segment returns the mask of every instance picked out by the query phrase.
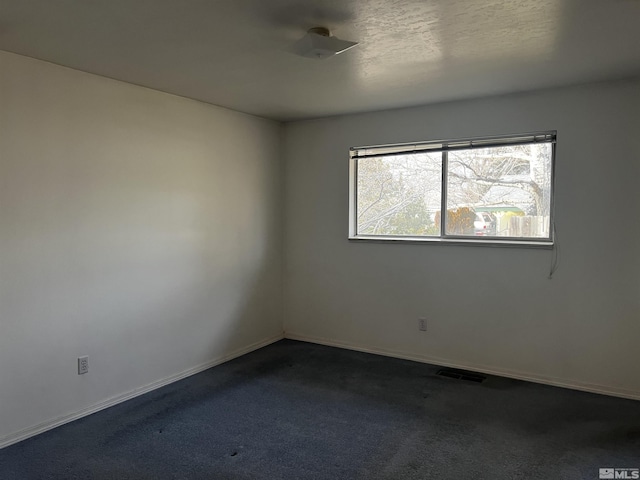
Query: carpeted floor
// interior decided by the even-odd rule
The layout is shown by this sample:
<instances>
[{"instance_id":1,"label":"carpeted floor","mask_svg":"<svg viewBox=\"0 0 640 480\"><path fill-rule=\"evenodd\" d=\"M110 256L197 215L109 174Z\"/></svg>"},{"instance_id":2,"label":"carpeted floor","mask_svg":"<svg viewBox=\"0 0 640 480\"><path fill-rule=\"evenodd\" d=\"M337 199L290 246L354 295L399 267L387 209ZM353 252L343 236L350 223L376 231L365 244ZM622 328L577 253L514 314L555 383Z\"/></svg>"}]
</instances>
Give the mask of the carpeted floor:
<instances>
[{"instance_id":1,"label":"carpeted floor","mask_svg":"<svg viewBox=\"0 0 640 480\"><path fill-rule=\"evenodd\" d=\"M284 340L228 363L7 448L0 450L0 479L111 479L115 480L136 479L297 479L599 479L598 468L640 467L640 402L602 396L495 377L480 383L437 376L438 367L294 341Z\"/></svg>"}]
</instances>

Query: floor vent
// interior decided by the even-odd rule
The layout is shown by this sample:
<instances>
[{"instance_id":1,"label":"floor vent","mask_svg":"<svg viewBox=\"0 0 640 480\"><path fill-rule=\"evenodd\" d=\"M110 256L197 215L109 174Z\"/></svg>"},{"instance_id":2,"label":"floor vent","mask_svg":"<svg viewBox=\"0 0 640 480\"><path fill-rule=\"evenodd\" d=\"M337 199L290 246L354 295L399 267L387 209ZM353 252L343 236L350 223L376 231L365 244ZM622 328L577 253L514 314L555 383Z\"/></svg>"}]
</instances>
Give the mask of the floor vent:
<instances>
[{"instance_id":1,"label":"floor vent","mask_svg":"<svg viewBox=\"0 0 640 480\"><path fill-rule=\"evenodd\" d=\"M455 379L465 380L477 383L481 383L487 380L485 376L477 373L465 371L450 369L442 369L437 372L437 375Z\"/></svg>"}]
</instances>

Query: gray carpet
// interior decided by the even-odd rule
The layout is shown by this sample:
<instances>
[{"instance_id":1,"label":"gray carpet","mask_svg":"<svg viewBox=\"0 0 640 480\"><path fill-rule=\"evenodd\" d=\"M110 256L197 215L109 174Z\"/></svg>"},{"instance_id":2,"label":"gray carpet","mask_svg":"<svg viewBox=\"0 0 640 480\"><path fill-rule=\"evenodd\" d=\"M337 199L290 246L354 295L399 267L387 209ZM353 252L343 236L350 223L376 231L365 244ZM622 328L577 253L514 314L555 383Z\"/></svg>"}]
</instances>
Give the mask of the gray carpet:
<instances>
[{"instance_id":1,"label":"gray carpet","mask_svg":"<svg viewBox=\"0 0 640 480\"><path fill-rule=\"evenodd\" d=\"M480 383L437 376L438 367L300 342L285 340L171 385L9 447L0 451L0 476L1 480L26 479L230 479L542 479L598 479L599 467L640 467L640 402L614 398L495 377Z\"/></svg>"}]
</instances>

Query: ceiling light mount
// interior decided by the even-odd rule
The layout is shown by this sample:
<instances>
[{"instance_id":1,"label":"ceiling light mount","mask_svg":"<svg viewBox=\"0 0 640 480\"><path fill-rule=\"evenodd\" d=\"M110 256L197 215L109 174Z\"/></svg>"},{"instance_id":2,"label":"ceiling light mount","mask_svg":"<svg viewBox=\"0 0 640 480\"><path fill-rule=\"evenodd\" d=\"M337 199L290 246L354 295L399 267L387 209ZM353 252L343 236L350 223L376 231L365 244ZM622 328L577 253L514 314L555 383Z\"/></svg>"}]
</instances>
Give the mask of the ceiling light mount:
<instances>
[{"instance_id":1,"label":"ceiling light mount","mask_svg":"<svg viewBox=\"0 0 640 480\"><path fill-rule=\"evenodd\" d=\"M330 31L328 28L322 27L314 27L309 29L307 33L309 34L311 33L326 37L330 37Z\"/></svg>"},{"instance_id":2,"label":"ceiling light mount","mask_svg":"<svg viewBox=\"0 0 640 480\"><path fill-rule=\"evenodd\" d=\"M294 50L297 54L308 58L319 59L326 59L341 53L359 44L358 43L339 39L335 36L331 36L329 28L324 27L315 27L308 30L306 35L294 45Z\"/></svg>"}]
</instances>

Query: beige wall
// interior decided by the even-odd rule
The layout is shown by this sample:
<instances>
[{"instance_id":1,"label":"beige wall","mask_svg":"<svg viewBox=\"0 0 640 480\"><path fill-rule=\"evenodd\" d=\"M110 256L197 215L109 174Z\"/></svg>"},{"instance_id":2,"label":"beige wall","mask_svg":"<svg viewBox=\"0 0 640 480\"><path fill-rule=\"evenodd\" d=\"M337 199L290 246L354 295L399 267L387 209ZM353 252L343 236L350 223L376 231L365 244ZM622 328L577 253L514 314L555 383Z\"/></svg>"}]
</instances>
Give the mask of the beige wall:
<instances>
[{"instance_id":1,"label":"beige wall","mask_svg":"<svg viewBox=\"0 0 640 480\"><path fill-rule=\"evenodd\" d=\"M510 375L518 377L640 398L640 250L637 245L640 234L638 183L640 178L640 82L617 82L366 114L287 124L285 134L286 188L285 266L286 334L291 337ZM548 279L551 251L515 248L348 242L348 148L355 146L553 130L558 130L556 214L561 263L553 280ZM418 332L417 317L428 318L428 333Z\"/></svg>"},{"instance_id":2,"label":"beige wall","mask_svg":"<svg viewBox=\"0 0 640 480\"><path fill-rule=\"evenodd\" d=\"M0 52L0 445L40 425L76 412L278 337L282 334L281 247L281 127L278 123L6 53ZM79 355L90 355L90 372L78 377L75 362Z\"/></svg>"}]
</instances>

